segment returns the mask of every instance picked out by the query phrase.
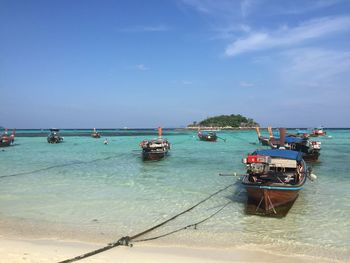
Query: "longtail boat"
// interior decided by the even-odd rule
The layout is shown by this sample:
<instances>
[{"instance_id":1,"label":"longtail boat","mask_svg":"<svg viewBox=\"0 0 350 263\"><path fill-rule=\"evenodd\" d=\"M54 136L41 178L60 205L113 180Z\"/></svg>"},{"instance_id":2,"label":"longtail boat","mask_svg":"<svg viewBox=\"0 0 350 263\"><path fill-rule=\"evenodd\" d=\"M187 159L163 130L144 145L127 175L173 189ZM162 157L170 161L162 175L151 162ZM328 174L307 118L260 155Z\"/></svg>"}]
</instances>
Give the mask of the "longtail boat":
<instances>
[{"instance_id":1,"label":"longtail boat","mask_svg":"<svg viewBox=\"0 0 350 263\"><path fill-rule=\"evenodd\" d=\"M319 128L315 128L313 129L311 134L309 135L312 137L326 136L326 130L325 132L323 127L317 127Z\"/></svg>"},{"instance_id":2,"label":"longtail boat","mask_svg":"<svg viewBox=\"0 0 350 263\"><path fill-rule=\"evenodd\" d=\"M287 149L299 152L301 152L304 160L309 162L313 162L317 161L320 155L321 146L321 142L317 141L311 141L307 138L294 137L290 136L286 136L286 129L284 128L280 128L280 137L277 141L277 139L271 140L269 141L271 148L276 149Z\"/></svg>"},{"instance_id":3,"label":"longtail boat","mask_svg":"<svg viewBox=\"0 0 350 263\"><path fill-rule=\"evenodd\" d=\"M91 136L91 137L96 138L100 138L101 136L101 134L95 130L97 129L95 128L94 128L92 133Z\"/></svg>"},{"instance_id":4,"label":"longtail boat","mask_svg":"<svg viewBox=\"0 0 350 263\"><path fill-rule=\"evenodd\" d=\"M246 188L248 197L247 202L247 212L252 214L263 215L285 216L297 198L300 190L303 188L309 171L301 153L289 150L280 150L264 150L256 151L242 160L247 165L247 173L242 180L242 185Z\"/></svg>"},{"instance_id":5,"label":"longtail boat","mask_svg":"<svg viewBox=\"0 0 350 263\"><path fill-rule=\"evenodd\" d=\"M6 128L3 134L0 134L0 147L5 147L9 146L14 143L16 129L13 129L12 133L9 136L8 132L8 129Z\"/></svg>"},{"instance_id":6,"label":"longtail boat","mask_svg":"<svg viewBox=\"0 0 350 263\"><path fill-rule=\"evenodd\" d=\"M142 158L144 161L153 160L160 160L167 156L170 149L170 144L167 139L163 139L162 136L162 128L158 128L158 138L156 139L148 140L144 140L140 142L140 146L142 150Z\"/></svg>"},{"instance_id":7,"label":"longtail boat","mask_svg":"<svg viewBox=\"0 0 350 263\"><path fill-rule=\"evenodd\" d=\"M303 130L297 129L295 133L288 133L288 135L286 136L291 137L295 137L304 138L306 139L310 137L310 135L308 131L307 130Z\"/></svg>"},{"instance_id":8,"label":"longtail boat","mask_svg":"<svg viewBox=\"0 0 350 263\"><path fill-rule=\"evenodd\" d=\"M62 138L59 134L59 129L53 128L49 130L51 131L50 132L48 136L47 137L47 142L52 144L57 143L59 143L63 141L63 136Z\"/></svg>"},{"instance_id":9,"label":"longtail boat","mask_svg":"<svg viewBox=\"0 0 350 263\"><path fill-rule=\"evenodd\" d=\"M202 141L208 141L213 142L217 141L218 136L216 136L218 135L214 132L198 131L198 138Z\"/></svg>"},{"instance_id":10,"label":"longtail boat","mask_svg":"<svg viewBox=\"0 0 350 263\"><path fill-rule=\"evenodd\" d=\"M256 130L258 137L259 142L264 146L270 146L271 142L274 143L276 142L276 140L273 135L272 130L272 128L270 127L268 127L269 134L270 136L268 137L262 136L260 132L260 128L258 127L256 127Z\"/></svg>"}]
</instances>

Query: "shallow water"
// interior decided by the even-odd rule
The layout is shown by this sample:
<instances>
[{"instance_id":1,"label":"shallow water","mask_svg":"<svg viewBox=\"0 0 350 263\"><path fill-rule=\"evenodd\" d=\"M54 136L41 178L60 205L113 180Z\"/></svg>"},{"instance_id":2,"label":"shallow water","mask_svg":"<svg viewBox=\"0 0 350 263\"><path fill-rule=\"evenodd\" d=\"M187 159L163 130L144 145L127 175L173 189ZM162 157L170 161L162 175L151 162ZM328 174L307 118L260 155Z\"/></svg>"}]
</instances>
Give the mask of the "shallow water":
<instances>
[{"instance_id":1,"label":"shallow water","mask_svg":"<svg viewBox=\"0 0 350 263\"><path fill-rule=\"evenodd\" d=\"M29 233L38 237L51 237L110 242L122 236L136 234L190 207L220 189L232 184L229 188L186 214L146 237L151 237L168 232L199 221L211 215L229 201L229 205L218 214L198 226L196 230L191 228L155 241L160 243L181 244L200 246L246 247L252 244L276 253L309 255L346 261L350 258L350 189L349 165L350 161L350 130L328 130L332 138L316 138L322 142L320 161L312 165L318 179L314 182L308 181L287 216L281 219L245 215L246 194L237 177L221 177L219 173L244 173L244 167L240 160L248 153L260 147L254 131L236 131L218 132L219 137L226 138L215 143L198 141L195 132L166 131L165 136L172 144L171 154L160 162L142 162L138 143L145 138L151 139L152 135L145 136L149 131L134 132L132 136L109 136L109 145L103 145L104 136L100 139L78 136L65 137L64 142L56 145L48 144L45 137L17 137L14 146L0 149L0 222L4 231L24 234Z\"/></svg>"}]
</instances>

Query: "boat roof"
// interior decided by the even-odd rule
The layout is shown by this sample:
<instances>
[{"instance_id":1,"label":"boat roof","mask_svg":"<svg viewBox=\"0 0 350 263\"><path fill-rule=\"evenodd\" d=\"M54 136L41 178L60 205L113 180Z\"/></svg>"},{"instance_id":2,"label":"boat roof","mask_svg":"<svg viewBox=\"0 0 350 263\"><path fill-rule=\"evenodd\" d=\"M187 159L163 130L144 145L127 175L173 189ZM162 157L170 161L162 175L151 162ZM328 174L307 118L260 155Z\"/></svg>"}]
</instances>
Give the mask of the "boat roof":
<instances>
[{"instance_id":1,"label":"boat roof","mask_svg":"<svg viewBox=\"0 0 350 263\"><path fill-rule=\"evenodd\" d=\"M270 149L268 150L259 150L255 151L256 156L257 155L261 155L273 157L277 157L294 160L299 161L302 159L302 155L300 152L289 150Z\"/></svg>"},{"instance_id":2,"label":"boat roof","mask_svg":"<svg viewBox=\"0 0 350 263\"><path fill-rule=\"evenodd\" d=\"M216 132L215 131L205 130L202 130L198 132L201 132L203 134L216 134Z\"/></svg>"},{"instance_id":3,"label":"boat roof","mask_svg":"<svg viewBox=\"0 0 350 263\"><path fill-rule=\"evenodd\" d=\"M288 143L300 143L304 141L305 141L305 139L296 137L291 137L287 136L286 138L285 136L285 142Z\"/></svg>"},{"instance_id":4,"label":"boat roof","mask_svg":"<svg viewBox=\"0 0 350 263\"><path fill-rule=\"evenodd\" d=\"M301 138L290 136L286 136L285 139L285 143L300 143L306 140L305 138ZM280 137L275 137L275 140L278 140L276 141L280 140Z\"/></svg>"}]
</instances>

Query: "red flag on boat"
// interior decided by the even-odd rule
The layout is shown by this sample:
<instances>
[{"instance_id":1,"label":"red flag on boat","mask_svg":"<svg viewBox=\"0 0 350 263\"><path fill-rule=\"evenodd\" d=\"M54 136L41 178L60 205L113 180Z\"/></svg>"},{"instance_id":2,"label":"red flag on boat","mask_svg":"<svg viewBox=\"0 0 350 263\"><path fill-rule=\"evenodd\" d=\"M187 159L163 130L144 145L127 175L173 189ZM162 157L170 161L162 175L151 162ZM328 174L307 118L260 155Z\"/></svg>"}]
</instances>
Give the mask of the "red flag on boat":
<instances>
[{"instance_id":1,"label":"red flag on boat","mask_svg":"<svg viewBox=\"0 0 350 263\"><path fill-rule=\"evenodd\" d=\"M158 136L161 137L162 137L162 128L160 127L158 127Z\"/></svg>"}]
</instances>

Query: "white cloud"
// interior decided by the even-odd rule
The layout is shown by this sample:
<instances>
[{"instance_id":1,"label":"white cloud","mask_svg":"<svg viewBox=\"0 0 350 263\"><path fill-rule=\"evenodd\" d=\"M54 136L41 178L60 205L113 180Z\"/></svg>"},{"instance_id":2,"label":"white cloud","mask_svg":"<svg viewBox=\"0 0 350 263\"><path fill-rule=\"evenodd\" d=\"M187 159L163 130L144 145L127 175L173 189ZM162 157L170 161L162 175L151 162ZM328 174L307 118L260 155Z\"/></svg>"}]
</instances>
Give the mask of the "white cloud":
<instances>
[{"instance_id":1,"label":"white cloud","mask_svg":"<svg viewBox=\"0 0 350 263\"><path fill-rule=\"evenodd\" d=\"M139 26L133 26L120 29L118 30L121 32L131 32L129 33L138 32L162 32L169 31L170 29L169 27L164 25L148 26L141 26L137 25Z\"/></svg>"},{"instance_id":2,"label":"white cloud","mask_svg":"<svg viewBox=\"0 0 350 263\"><path fill-rule=\"evenodd\" d=\"M233 23L235 24L225 26L223 27L217 27L212 30L215 32L216 32L216 36L211 39L232 39L233 36L238 32L249 33L251 30L250 26L246 24L241 24Z\"/></svg>"},{"instance_id":3,"label":"white cloud","mask_svg":"<svg viewBox=\"0 0 350 263\"><path fill-rule=\"evenodd\" d=\"M350 80L350 51L337 51L314 48L304 48L302 49L296 49L283 53L287 61L289 62L281 72L282 76L288 81L298 85L312 87L331 87L334 89L339 86L347 88L347 84ZM344 79L347 79L344 84Z\"/></svg>"},{"instance_id":4,"label":"white cloud","mask_svg":"<svg viewBox=\"0 0 350 263\"><path fill-rule=\"evenodd\" d=\"M136 64L136 69L137 69L141 71L145 71L150 69L143 64L138 64L137 66Z\"/></svg>"},{"instance_id":5,"label":"white cloud","mask_svg":"<svg viewBox=\"0 0 350 263\"><path fill-rule=\"evenodd\" d=\"M269 32L251 32L247 37L239 39L235 41L227 47L225 52L227 56L236 56L236 55L249 52L281 47L297 45L309 40L320 38L337 32L350 30L350 16L341 16L339 17L328 17L319 19L315 19L302 24L293 28L285 26L275 31Z\"/></svg>"},{"instance_id":6,"label":"white cloud","mask_svg":"<svg viewBox=\"0 0 350 263\"><path fill-rule=\"evenodd\" d=\"M241 81L240 84L241 87L245 87L249 88L250 87L254 87L255 85L254 84L249 82Z\"/></svg>"},{"instance_id":7,"label":"white cloud","mask_svg":"<svg viewBox=\"0 0 350 263\"><path fill-rule=\"evenodd\" d=\"M252 7L253 9L254 3L256 1L250 0L245 0L241 2L241 13L243 17L249 16L248 15L251 11Z\"/></svg>"},{"instance_id":8,"label":"white cloud","mask_svg":"<svg viewBox=\"0 0 350 263\"><path fill-rule=\"evenodd\" d=\"M214 17L220 19L234 19L242 16L243 9L247 14L251 6L249 3L253 1L249 0L238 1L226 0L219 0L221 1L215 0L182 0L182 3L200 13Z\"/></svg>"},{"instance_id":9,"label":"white cloud","mask_svg":"<svg viewBox=\"0 0 350 263\"><path fill-rule=\"evenodd\" d=\"M278 11L278 13L283 14L292 14L294 15L301 14L314 11L315 10L327 8L338 4L342 2L344 2L344 0L314 0L312 1L303 1L303 5L298 5L293 1L292 0L291 5L285 6L284 3L285 5L284 1L282 5Z\"/></svg>"}]
</instances>

